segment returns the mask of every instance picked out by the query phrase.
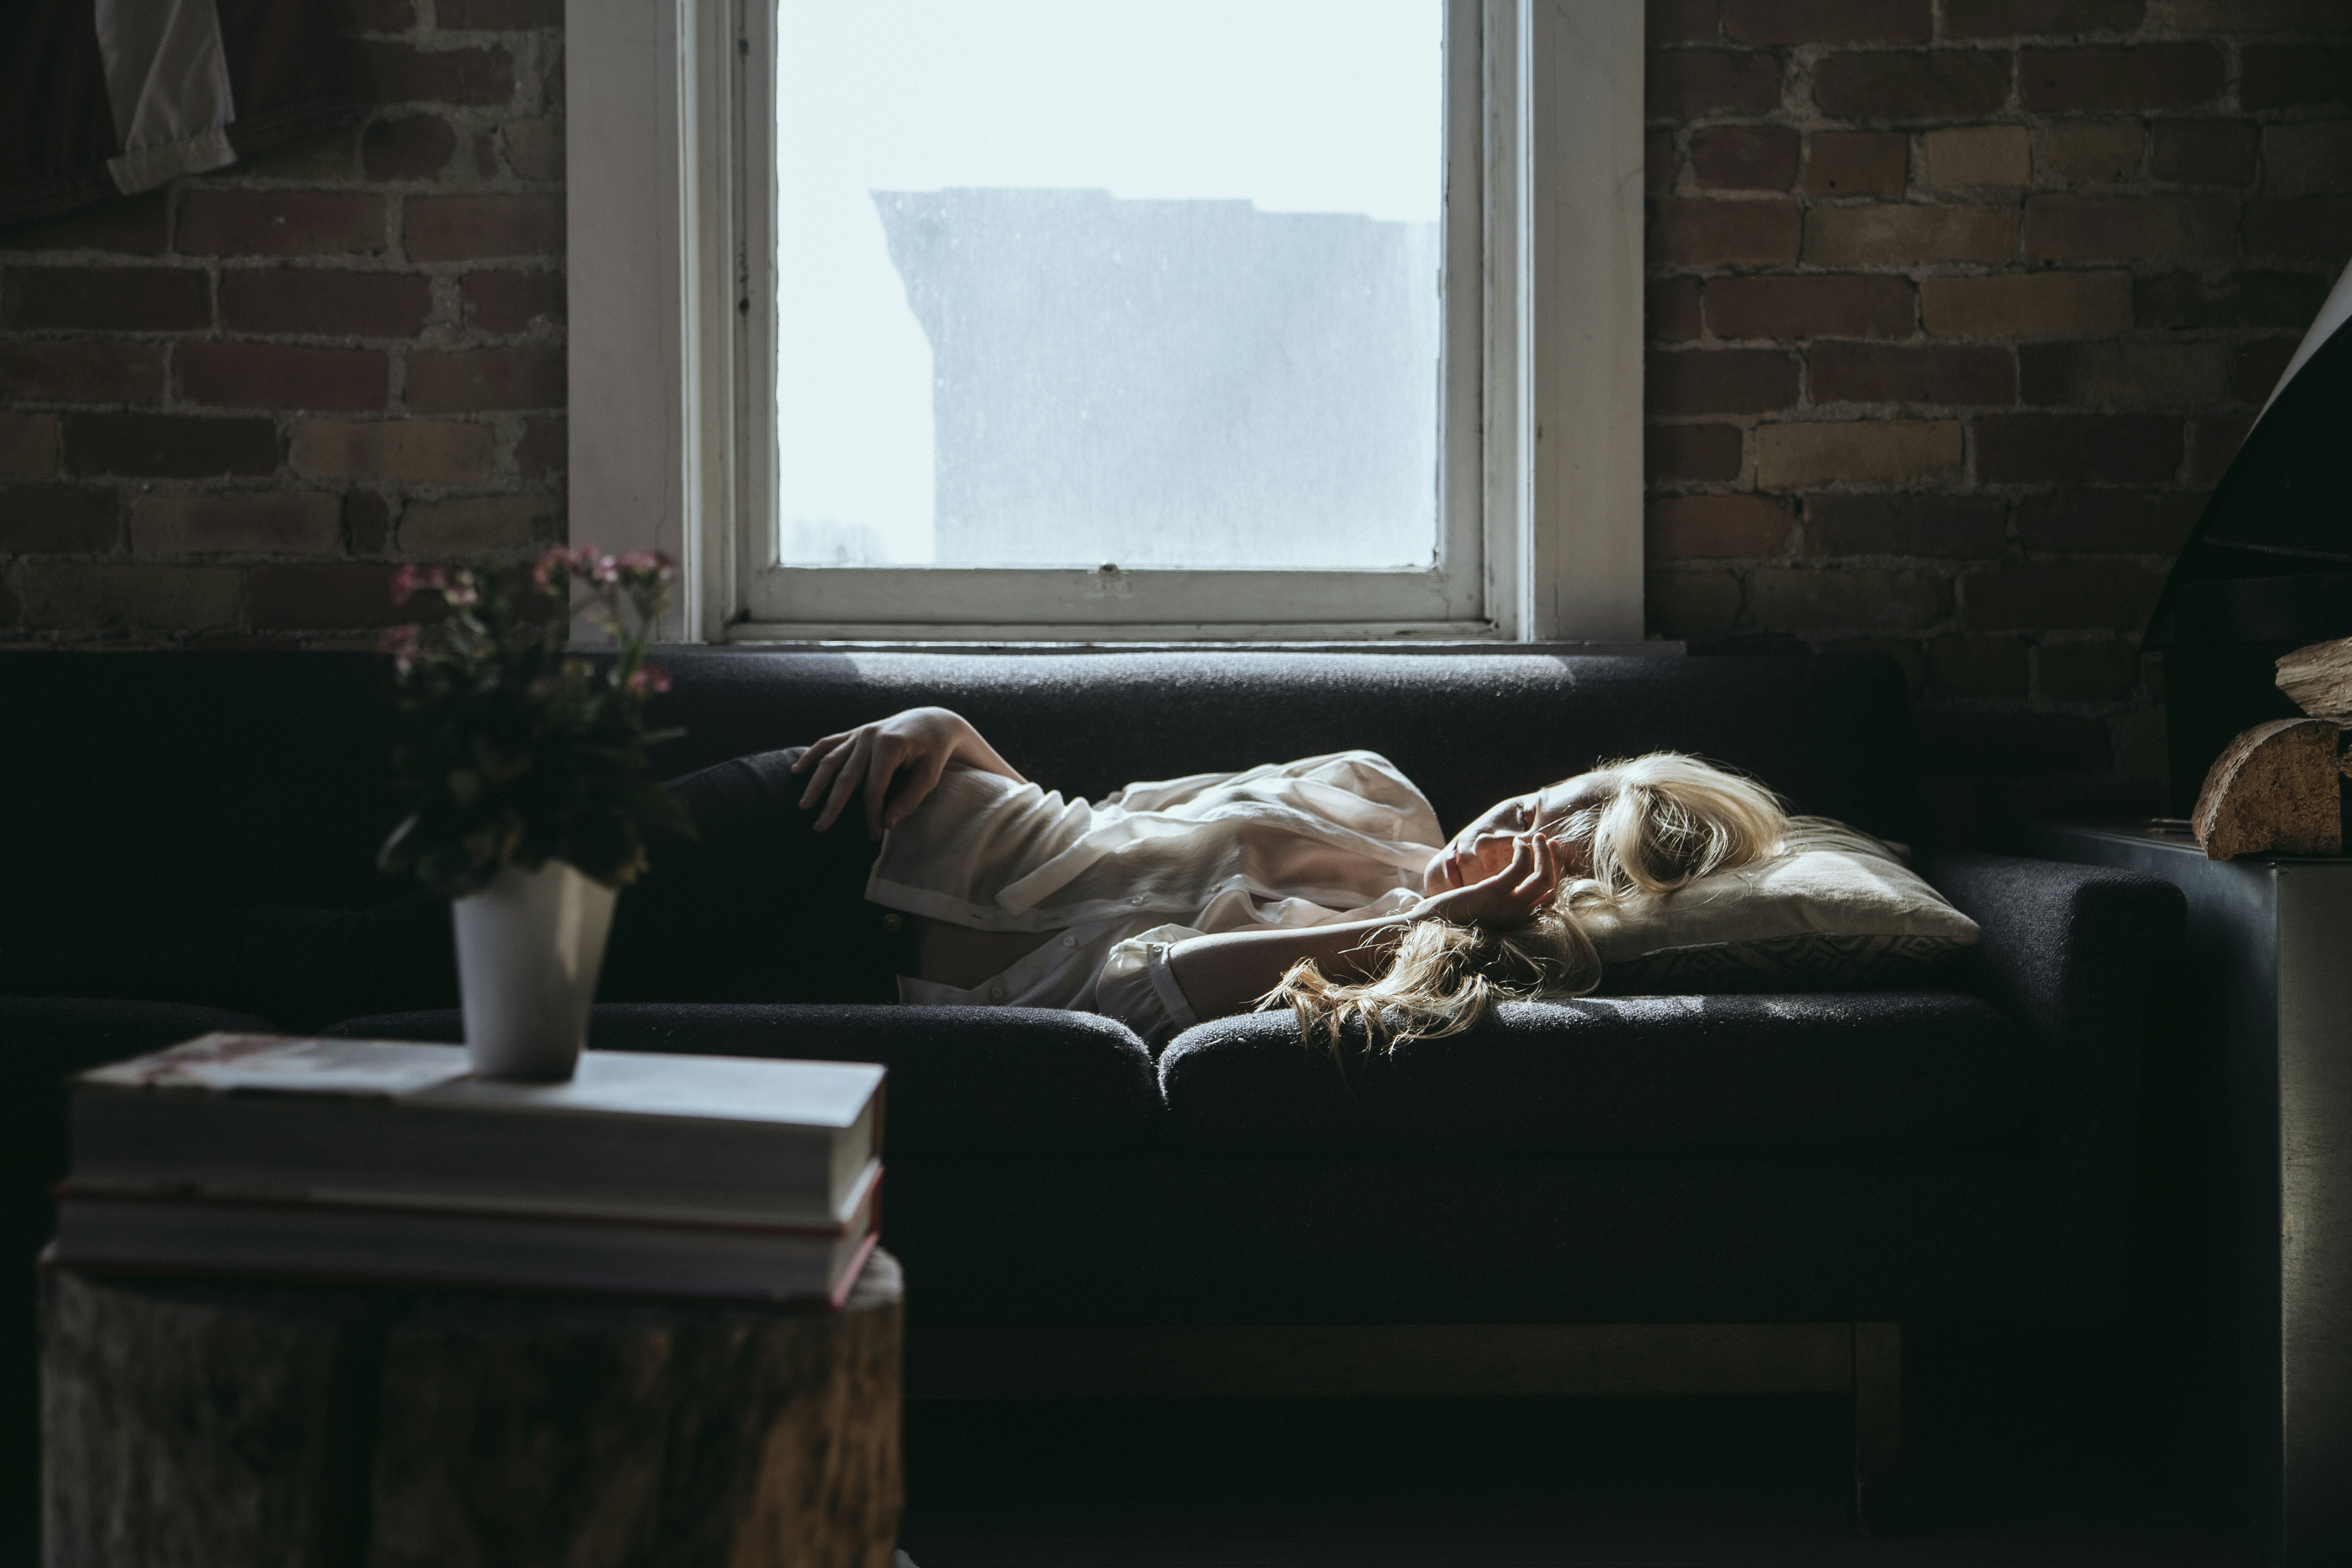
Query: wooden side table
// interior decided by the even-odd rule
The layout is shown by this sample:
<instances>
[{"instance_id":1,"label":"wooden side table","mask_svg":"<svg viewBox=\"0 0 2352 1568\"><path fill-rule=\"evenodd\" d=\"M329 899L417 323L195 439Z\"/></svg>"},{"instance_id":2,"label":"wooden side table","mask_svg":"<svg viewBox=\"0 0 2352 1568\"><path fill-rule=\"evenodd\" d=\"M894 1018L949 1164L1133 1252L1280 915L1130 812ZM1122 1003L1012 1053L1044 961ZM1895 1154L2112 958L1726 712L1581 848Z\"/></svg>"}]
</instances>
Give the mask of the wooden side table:
<instances>
[{"instance_id":1,"label":"wooden side table","mask_svg":"<svg viewBox=\"0 0 2352 1568\"><path fill-rule=\"evenodd\" d=\"M2049 825L2032 831L2030 852L2057 859L2116 867L2171 881L2187 898L2189 952L2171 976L2167 1008L2185 1044L2179 1063L2210 1103L2189 1131L2196 1147L2158 1151L2167 1163L2190 1161L2223 1192L2211 1194L2221 1234L2189 1259L2179 1290L2206 1289L2208 1272L2223 1279L2231 1367L2241 1382L2247 1487L2268 1561L2293 1568L2331 1568L2352 1562L2352 857L2254 856L2213 862L2186 834L2153 826L2104 827ZM2162 1216L2187 1226L2189 1215Z\"/></svg>"},{"instance_id":2,"label":"wooden side table","mask_svg":"<svg viewBox=\"0 0 2352 1568\"><path fill-rule=\"evenodd\" d=\"M842 1312L562 1296L115 1279L46 1270L40 1286L44 1527L48 1568L274 1564L288 1568L534 1568L590 1563L613 1568L889 1568L900 1501L901 1274L895 1258L875 1251Z\"/></svg>"}]
</instances>

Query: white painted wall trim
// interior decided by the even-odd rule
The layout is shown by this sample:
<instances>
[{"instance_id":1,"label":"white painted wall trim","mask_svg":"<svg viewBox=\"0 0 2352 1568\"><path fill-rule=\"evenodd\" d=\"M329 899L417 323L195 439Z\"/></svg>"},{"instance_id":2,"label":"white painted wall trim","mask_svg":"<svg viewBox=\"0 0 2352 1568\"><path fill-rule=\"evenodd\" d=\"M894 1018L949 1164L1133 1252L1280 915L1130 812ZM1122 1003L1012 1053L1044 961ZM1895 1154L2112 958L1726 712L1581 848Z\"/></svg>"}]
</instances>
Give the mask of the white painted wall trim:
<instances>
[{"instance_id":1,"label":"white painted wall trim","mask_svg":"<svg viewBox=\"0 0 2352 1568\"><path fill-rule=\"evenodd\" d=\"M765 130L745 122L746 61L740 0L568 0L566 47L570 326L570 533L575 543L667 551L683 564L680 602L664 635L689 642L792 634L793 628L741 626L750 562L738 560L764 470L736 415L765 368L742 324L737 201L745 137ZM1642 459L1642 10L1630 0L1484 0L1482 60L1489 94L1483 172L1487 195L1482 432L1488 624L1501 641L1623 643L1643 637ZM1200 626L1192 633L1214 638L1329 635L1326 627ZM962 628L866 627L865 636L956 636ZM1147 627L1070 627L1072 635L1138 635Z\"/></svg>"}]
</instances>

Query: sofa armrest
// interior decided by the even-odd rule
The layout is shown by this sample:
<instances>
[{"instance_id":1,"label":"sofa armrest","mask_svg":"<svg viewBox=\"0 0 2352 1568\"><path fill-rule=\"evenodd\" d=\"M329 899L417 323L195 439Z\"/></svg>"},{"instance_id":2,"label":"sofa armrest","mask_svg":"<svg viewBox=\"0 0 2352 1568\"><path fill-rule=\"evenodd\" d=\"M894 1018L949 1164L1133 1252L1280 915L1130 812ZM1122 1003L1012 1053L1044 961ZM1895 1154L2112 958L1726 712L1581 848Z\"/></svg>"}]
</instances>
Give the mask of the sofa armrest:
<instances>
[{"instance_id":1,"label":"sofa armrest","mask_svg":"<svg viewBox=\"0 0 2352 1568\"><path fill-rule=\"evenodd\" d=\"M1927 868L1927 879L1983 931L1970 961L1979 992L2015 1018L2034 1047L2032 1133L2053 1178L2053 1268L2071 1271L2085 1298L2109 1300L2124 1281L2131 1236L2141 1073L2155 1016L2156 988L2185 942L2185 902L2179 889L2162 880L2112 868L1996 855L1956 854L1936 858Z\"/></svg>"}]
</instances>

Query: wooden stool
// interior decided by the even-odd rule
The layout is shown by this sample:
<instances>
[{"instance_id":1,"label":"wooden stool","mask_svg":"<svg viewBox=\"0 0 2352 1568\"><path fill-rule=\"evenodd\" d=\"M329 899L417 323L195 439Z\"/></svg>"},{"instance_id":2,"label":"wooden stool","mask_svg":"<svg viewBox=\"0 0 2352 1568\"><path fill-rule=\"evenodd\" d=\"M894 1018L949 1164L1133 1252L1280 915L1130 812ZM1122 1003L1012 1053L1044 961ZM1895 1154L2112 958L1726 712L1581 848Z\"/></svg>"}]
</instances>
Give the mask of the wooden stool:
<instances>
[{"instance_id":1,"label":"wooden stool","mask_svg":"<svg viewBox=\"0 0 2352 1568\"><path fill-rule=\"evenodd\" d=\"M47 1270L40 1283L44 1524L49 1568L144 1568L145 1564L399 1568L658 1565L662 1568L889 1568L900 1502L901 1274L895 1259L877 1250L842 1312L506 1293L99 1278Z\"/></svg>"}]
</instances>

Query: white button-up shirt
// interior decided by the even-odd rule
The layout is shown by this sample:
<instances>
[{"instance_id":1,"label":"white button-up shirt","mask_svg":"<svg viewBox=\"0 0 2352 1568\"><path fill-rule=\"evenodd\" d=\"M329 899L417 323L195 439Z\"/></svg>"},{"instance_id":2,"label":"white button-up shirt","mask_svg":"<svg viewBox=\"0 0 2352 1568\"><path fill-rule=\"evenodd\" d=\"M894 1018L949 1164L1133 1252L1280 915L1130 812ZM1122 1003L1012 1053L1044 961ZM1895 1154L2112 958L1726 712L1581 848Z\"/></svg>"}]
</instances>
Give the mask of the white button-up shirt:
<instances>
[{"instance_id":1,"label":"white button-up shirt","mask_svg":"<svg viewBox=\"0 0 2352 1568\"><path fill-rule=\"evenodd\" d=\"M952 768L911 817L887 835L869 878L866 899L886 907L980 931L1063 933L971 991L901 976L899 999L907 1004L1078 1008L1120 1018L1155 1046L1199 1021L1167 968L1167 948L1191 936L1242 930L1304 927L1395 913L1418 903L1423 870L1444 842L1430 804L1386 759L1370 752L1347 752L1233 773L1133 784L1092 805L982 772Z\"/></svg>"}]
</instances>

